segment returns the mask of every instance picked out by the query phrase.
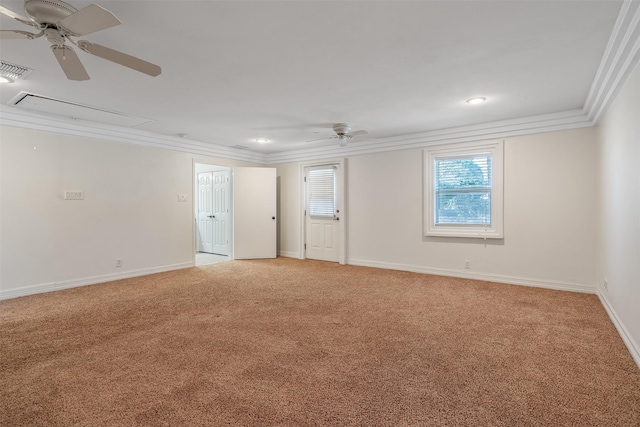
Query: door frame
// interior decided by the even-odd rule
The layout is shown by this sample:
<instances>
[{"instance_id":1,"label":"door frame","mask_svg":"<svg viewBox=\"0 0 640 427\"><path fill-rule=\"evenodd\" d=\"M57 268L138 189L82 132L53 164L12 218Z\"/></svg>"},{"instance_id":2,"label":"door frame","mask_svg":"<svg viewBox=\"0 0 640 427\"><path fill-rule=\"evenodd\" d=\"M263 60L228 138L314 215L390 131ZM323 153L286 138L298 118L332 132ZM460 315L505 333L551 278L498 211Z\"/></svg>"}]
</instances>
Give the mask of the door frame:
<instances>
[{"instance_id":1,"label":"door frame","mask_svg":"<svg viewBox=\"0 0 640 427\"><path fill-rule=\"evenodd\" d=\"M193 159L192 164L193 185L192 198L193 202L192 206L193 212L192 218L193 258L193 262L195 266L195 257L198 252L199 246L197 235L197 208L199 200L198 199L198 173L196 165L208 166L229 170L229 219L228 232L230 237L229 250L229 260L233 260L233 247L234 241L233 228L233 167L199 160Z\"/></svg>"},{"instance_id":2,"label":"door frame","mask_svg":"<svg viewBox=\"0 0 640 427\"><path fill-rule=\"evenodd\" d=\"M348 198L346 181L347 173L347 158L339 158L337 159L330 159L319 161L308 162L300 164L301 200L300 219L300 240L299 259L306 259L306 252L305 248L306 238L306 219L305 215L306 203L306 184L304 180L305 174L305 169L308 167L328 165L338 165L337 178L338 202L340 213L340 221L338 221L338 242L339 248L338 263L343 265L347 263L347 225L348 215L347 202Z\"/></svg>"}]
</instances>

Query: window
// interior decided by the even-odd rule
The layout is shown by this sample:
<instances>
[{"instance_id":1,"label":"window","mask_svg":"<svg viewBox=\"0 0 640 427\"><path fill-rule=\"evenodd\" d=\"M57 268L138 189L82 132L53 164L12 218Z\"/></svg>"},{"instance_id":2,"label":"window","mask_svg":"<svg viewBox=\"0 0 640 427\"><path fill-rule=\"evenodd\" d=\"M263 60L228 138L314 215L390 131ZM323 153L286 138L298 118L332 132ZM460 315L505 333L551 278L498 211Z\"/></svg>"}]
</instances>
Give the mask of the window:
<instances>
[{"instance_id":1,"label":"window","mask_svg":"<svg viewBox=\"0 0 640 427\"><path fill-rule=\"evenodd\" d=\"M335 186L336 180L336 167L331 166L320 166L308 168L306 177L308 190L308 207L310 216L323 217L333 217L336 213L336 190Z\"/></svg>"},{"instance_id":2,"label":"window","mask_svg":"<svg viewBox=\"0 0 640 427\"><path fill-rule=\"evenodd\" d=\"M468 237L485 238L503 238L502 175L503 141L494 142L454 144L446 146L435 146L424 150L425 172L425 202L424 235L429 236Z\"/></svg>"}]
</instances>

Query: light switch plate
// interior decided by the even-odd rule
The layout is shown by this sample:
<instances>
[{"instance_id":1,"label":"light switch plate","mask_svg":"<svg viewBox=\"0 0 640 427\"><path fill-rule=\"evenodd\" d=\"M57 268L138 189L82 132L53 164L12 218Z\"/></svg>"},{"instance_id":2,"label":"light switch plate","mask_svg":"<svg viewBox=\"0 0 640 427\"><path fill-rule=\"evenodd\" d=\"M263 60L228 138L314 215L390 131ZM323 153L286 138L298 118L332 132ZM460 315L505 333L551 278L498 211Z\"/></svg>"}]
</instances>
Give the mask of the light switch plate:
<instances>
[{"instance_id":1,"label":"light switch plate","mask_svg":"<svg viewBox=\"0 0 640 427\"><path fill-rule=\"evenodd\" d=\"M187 194L178 194L178 201L181 202L187 202Z\"/></svg>"}]
</instances>

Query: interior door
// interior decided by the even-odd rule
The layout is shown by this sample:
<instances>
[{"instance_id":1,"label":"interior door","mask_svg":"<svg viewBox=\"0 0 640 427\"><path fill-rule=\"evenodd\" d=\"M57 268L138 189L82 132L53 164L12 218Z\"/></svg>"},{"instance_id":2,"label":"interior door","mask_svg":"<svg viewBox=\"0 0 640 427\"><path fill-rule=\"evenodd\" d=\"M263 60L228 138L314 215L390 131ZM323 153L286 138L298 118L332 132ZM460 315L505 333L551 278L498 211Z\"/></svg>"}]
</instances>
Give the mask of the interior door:
<instances>
[{"instance_id":1,"label":"interior door","mask_svg":"<svg viewBox=\"0 0 640 427\"><path fill-rule=\"evenodd\" d=\"M213 229L212 246L211 252L216 254L225 255L229 255L230 231L229 222L230 210L230 184L229 180L230 174L228 170L212 172L212 225Z\"/></svg>"},{"instance_id":2,"label":"interior door","mask_svg":"<svg viewBox=\"0 0 640 427\"><path fill-rule=\"evenodd\" d=\"M202 252L213 253L213 199L212 195L213 189L213 172L203 172L198 174L198 213L197 217L198 231L198 250Z\"/></svg>"},{"instance_id":3,"label":"interior door","mask_svg":"<svg viewBox=\"0 0 640 427\"><path fill-rule=\"evenodd\" d=\"M306 200L305 205L305 258L335 262L339 262L339 232L340 210L338 202L337 185L337 165L305 167Z\"/></svg>"},{"instance_id":4,"label":"interior door","mask_svg":"<svg viewBox=\"0 0 640 427\"><path fill-rule=\"evenodd\" d=\"M233 169L233 220L234 240L233 249L234 259L276 258L276 168L237 167Z\"/></svg>"}]
</instances>

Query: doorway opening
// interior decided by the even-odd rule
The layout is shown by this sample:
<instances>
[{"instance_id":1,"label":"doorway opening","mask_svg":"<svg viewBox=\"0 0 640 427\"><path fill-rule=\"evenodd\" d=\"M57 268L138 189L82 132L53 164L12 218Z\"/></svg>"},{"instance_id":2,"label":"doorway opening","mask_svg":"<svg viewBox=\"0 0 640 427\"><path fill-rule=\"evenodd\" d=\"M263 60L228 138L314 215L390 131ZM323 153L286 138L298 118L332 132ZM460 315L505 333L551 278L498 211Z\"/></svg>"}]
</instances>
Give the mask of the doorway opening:
<instances>
[{"instance_id":1,"label":"doorway opening","mask_svg":"<svg viewBox=\"0 0 640 427\"><path fill-rule=\"evenodd\" d=\"M194 167L195 173L195 229L196 233L195 262L196 266L212 264L232 259L232 220L233 216L231 198L231 168L223 166L195 163Z\"/></svg>"},{"instance_id":2,"label":"doorway opening","mask_svg":"<svg viewBox=\"0 0 640 427\"><path fill-rule=\"evenodd\" d=\"M276 169L263 167L230 167L194 162L194 259L197 266L200 259L204 263L212 263L228 260L276 258L276 203Z\"/></svg>"},{"instance_id":3,"label":"doorway opening","mask_svg":"<svg viewBox=\"0 0 640 427\"><path fill-rule=\"evenodd\" d=\"M301 225L301 258L321 260L346 264L346 195L345 174L346 160L342 159L316 163L301 164L302 186L302 199L304 203Z\"/></svg>"}]
</instances>

